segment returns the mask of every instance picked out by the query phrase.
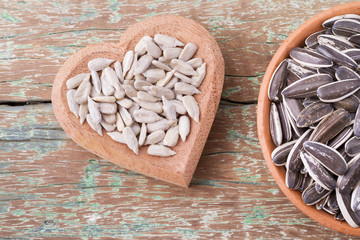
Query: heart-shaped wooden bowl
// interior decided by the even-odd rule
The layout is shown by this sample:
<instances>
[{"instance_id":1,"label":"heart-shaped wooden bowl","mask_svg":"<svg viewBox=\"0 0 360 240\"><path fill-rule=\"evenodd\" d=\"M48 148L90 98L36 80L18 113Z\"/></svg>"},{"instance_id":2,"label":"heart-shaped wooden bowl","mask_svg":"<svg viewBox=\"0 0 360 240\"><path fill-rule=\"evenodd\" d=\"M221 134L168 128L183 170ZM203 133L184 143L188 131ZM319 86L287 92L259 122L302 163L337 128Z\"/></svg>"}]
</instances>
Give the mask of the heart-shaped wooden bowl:
<instances>
[{"instance_id":1,"label":"heart-shaped wooden bowl","mask_svg":"<svg viewBox=\"0 0 360 240\"><path fill-rule=\"evenodd\" d=\"M163 15L139 22L131 26L121 37L119 43L102 43L89 46L69 57L56 76L52 91L52 102L56 118L67 134L82 147L95 154L127 169L182 186L188 186L198 163L216 113L220 99L224 80L224 61L220 50L213 36L202 26L192 20L177 16ZM145 35L153 36L157 33L164 34L175 37L184 43L191 42L199 46L195 57L201 57L207 65L207 74L199 89L202 93L195 96L200 108L200 123L191 120L191 130L186 142L179 141L173 149L177 154L171 157L158 157L147 155L147 146L139 148L139 154L135 155L126 145L115 142L108 135L100 136L86 123L82 126L78 119L71 113L67 104L66 93L67 93L66 80L75 75L84 72L89 72L87 65L88 61L95 58L104 57L121 61L128 50L133 50L137 42Z\"/></svg>"},{"instance_id":2,"label":"heart-shaped wooden bowl","mask_svg":"<svg viewBox=\"0 0 360 240\"><path fill-rule=\"evenodd\" d=\"M336 231L356 236L360 236L360 228L356 229L351 227L344 221L341 222L334 219L334 217L324 211L319 211L313 206L308 206L302 201L301 192L289 189L285 184L285 167L278 167L273 164L271 157L271 153L275 147L270 136L269 120L270 106L270 102L267 95L268 87L271 77L276 68L282 60L288 57L291 49L297 46L304 46L304 41L310 34L322 29L322 22L334 16L350 13L360 14L360 1L351 3L340 5L327 10L311 18L294 31L282 44L272 59L267 68L262 83L259 94L258 101L257 125L258 129L258 135L264 158L269 169L276 182L282 191L297 208L316 221L323 225Z\"/></svg>"}]
</instances>

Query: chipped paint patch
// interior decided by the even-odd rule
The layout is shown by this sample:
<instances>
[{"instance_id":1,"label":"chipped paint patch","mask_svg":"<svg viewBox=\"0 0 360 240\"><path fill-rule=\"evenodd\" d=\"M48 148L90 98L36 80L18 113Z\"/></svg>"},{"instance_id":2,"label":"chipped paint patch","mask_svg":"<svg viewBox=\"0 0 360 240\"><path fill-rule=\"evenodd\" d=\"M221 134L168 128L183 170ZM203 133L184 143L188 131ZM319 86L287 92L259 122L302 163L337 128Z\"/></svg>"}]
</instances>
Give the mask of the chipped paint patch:
<instances>
[{"instance_id":1,"label":"chipped paint patch","mask_svg":"<svg viewBox=\"0 0 360 240\"><path fill-rule=\"evenodd\" d=\"M2 19L7 21L11 23L18 23L23 22L20 19L15 17L11 15L8 11L5 10L1 12L1 17Z\"/></svg>"}]
</instances>

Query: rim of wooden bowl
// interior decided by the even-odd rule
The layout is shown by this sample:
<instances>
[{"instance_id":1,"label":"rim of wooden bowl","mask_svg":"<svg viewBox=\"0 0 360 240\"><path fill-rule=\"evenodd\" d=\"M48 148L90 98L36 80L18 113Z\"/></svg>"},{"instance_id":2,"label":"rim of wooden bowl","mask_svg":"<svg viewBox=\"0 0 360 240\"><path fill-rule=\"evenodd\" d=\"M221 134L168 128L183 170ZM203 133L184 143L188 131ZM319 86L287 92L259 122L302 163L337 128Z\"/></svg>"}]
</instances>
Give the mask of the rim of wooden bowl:
<instances>
[{"instance_id":1,"label":"rim of wooden bowl","mask_svg":"<svg viewBox=\"0 0 360 240\"><path fill-rule=\"evenodd\" d=\"M267 166L279 187L289 200L299 209L308 216L322 225L333 230L343 233L356 236L360 236L360 228L353 228L344 221L335 220L333 216L324 211L320 211L315 208L315 206L308 206L302 201L301 194L298 190L292 190L288 188L285 183L285 171L284 167L278 167L273 164L271 157L271 153L275 147L270 136L269 120L270 106L270 101L267 95L269 82L274 71L281 61L286 58L293 47L300 46L304 46L304 41L310 34L323 29L321 25L323 21L332 17L339 15L351 13L360 14L360 2L352 2L333 7L324 11L308 20L295 30L281 45L270 62L266 70L260 89L258 99L257 121L258 133L258 137Z\"/></svg>"}]
</instances>

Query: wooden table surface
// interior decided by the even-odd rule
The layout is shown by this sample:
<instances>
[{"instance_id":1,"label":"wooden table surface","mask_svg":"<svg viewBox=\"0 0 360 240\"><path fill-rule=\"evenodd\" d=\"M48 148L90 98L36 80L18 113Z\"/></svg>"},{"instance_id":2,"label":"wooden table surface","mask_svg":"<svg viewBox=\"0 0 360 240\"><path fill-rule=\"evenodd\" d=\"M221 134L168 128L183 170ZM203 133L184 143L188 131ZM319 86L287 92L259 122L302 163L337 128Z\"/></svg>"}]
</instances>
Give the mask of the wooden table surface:
<instances>
[{"instance_id":1,"label":"wooden table surface","mask_svg":"<svg viewBox=\"0 0 360 240\"><path fill-rule=\"evenodd\" d=\"M289 34L310 17L345 1L329 0L304 1L300 0L184 1L156 0L103 1L89 0L83 3L75 0L62 1L28 0L23 1L1 0L0 8L0 238L43 239L111 239L283 239L305 238L314 239L347 239L351 237L323 227L299 211L280 191L266 167L257 138L256 127L256 107L258 91L267 65L277 49ZM92 43L117 41L126 28L141 20L165 13L180 15L198 21L216 38L225 59L226 73L221 102L205 148L189 188L179 187L126 170L88 152L77 145L65 134L55 119L50 99L53 80L59 68L71 54Z\"/></svg>"}]
</instances>

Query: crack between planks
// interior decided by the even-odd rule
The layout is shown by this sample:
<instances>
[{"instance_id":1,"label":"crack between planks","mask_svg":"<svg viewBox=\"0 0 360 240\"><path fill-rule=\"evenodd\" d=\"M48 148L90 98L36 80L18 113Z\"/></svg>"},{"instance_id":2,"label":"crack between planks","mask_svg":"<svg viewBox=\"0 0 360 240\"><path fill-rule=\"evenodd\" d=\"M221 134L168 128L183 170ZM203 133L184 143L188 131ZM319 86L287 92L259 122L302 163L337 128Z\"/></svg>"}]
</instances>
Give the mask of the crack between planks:
<instances>
[{"instance_id":1,"label":"crack between planks","mask_svg":"<svg viewBox=\"0 0 360 240\"><path fill-rule=\"evenodd\" d=\"M8 101L0 100L0 105L15 106L23 106L32 105L47 104L51 104L51 100L35 100L19 101Z\"/></svg>"}]
</instances>

